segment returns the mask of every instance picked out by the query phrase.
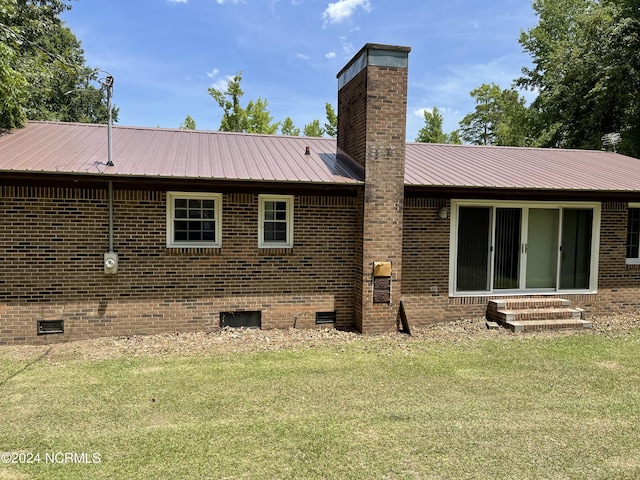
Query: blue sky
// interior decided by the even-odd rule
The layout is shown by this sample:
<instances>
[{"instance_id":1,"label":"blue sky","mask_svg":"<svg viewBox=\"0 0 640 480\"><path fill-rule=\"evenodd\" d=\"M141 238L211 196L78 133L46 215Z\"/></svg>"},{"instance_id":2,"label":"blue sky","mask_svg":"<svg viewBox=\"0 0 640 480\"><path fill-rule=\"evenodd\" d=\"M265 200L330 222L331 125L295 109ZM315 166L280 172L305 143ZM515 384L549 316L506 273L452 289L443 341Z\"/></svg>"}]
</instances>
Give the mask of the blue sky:
<instances>
[{"instance_id":1,"label":"blue sky","mask_svg":"<svg viewBox=\"0 0 640 480\"><path fill-rule=\"evenodd\" d=\"M227 79L242 70L243 103L262 97L269 101L268 109L276 122L291 117L298 128L315 119L325 122L325 102L336 105L338 72L366 42L410 46L407 139L413 141L424 124L423 109L437 106L443 115L445 132L456 129L461 118L475 108L469 91L484 83L494 82L506 89L531 61L517 41L520 31L533 27L538 21L528 0L132 0L80 0L62 17L81 42L88 65L110 72L114 78L114 103L120 108L119 125L178 128L188 114L195 119L198 129L215 130L219 128L222 112L206 90L210 87L224 88Z\"/></svg>"}]
</instances>

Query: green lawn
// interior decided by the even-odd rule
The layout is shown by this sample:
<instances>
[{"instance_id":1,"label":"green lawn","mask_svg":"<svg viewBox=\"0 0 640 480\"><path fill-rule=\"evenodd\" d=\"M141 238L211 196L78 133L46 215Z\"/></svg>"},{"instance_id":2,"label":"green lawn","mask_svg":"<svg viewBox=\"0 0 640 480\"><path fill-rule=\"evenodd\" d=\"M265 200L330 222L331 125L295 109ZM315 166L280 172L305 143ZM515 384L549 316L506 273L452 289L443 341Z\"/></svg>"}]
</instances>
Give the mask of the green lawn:
<instances>
[{"instance_id":1,"label":"green lawn","mask_svg":"<svg viewBox=\"0 0 640 480\"><path fill-rule=\"evenodd\" d=\"M0 457L0 479L281 479L460 479L563 479L640 479L640 330L611 335L580 334L536 337L506 334L457 341L383 337L287 348L274 351L157 356L141 355L91 360L54 356L57 347L36 349L16 360L15 347L0 347L0 452L10 452ZM40 463L6 463L12 457L18 461L40 456ZM75 460L65 460L64 453L76 453Z\"/></svg>"}]
</instances>

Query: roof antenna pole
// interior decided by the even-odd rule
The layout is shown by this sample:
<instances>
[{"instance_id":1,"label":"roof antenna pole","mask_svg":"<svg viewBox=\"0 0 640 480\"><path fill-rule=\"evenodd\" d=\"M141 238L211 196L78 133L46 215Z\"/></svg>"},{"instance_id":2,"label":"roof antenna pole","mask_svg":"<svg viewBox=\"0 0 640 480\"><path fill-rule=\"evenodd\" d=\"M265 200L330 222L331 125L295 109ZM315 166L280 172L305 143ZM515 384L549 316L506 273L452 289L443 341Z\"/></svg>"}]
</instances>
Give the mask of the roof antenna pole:
<instances>
[{"instance_id":1,"label":"roof antenna pole","mask_svg":"<svg viewBox=\"0 0 640 480\"><path fill-rule=\"evenodd\" d=\"M89 78L92 79L94 75L100 72L106 74L104 79L97 78L96 80L101 86L105 88L107 97L108 119L107 129L108 139L108 157L106 165L110 167L114 165L112 158L112 114L111 101L113 90L114 79L111 74L98 68L89 74ZM76 91L83 91L80 89L74 89L64 93L64 95L68 95Z\"/></svg>"},{"instance_id":2,"label":"roof antenna pole","mask_svg":"<svg viewBox=\"0 0 640 480\"><path fill-rule=\"evenodd\" d=\"M112 158L112 115L111 100L113 88L114 79L112 75L107 75L104 84L106 88L107 97L108 119L107 131L108 133L108 159L107 166L114 166Z\"/></svg>"},{"instance_id":3,"label":"roof antenna pole","mask_svg":"<svg viewBox=\"0 0 640 480\"><path fill-rule=\"evenodd\" d=\"M621 134L613 132L615 133L609 133L602 136L601 138L604 147L609 146L613 146L613 152L617 154L617 145L622 142Z\"/></svg>"}]
</instances>

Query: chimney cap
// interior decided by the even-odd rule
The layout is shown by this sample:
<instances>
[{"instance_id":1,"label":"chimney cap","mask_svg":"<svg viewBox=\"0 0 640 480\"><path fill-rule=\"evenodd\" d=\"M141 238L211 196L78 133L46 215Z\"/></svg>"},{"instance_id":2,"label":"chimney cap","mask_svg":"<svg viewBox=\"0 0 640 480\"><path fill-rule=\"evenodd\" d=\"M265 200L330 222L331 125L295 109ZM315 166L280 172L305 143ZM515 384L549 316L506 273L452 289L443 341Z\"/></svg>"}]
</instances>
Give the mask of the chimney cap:
<instances>
[{"instance_id":1,"label":"chimney cap","mask_svg":"<svg viewBox=\"0 0 640 480\"><path fill-rule=\"evenodd\" d=\"M370 65L403 68L408 68L408 55L412 47L380 44L371 43L367 43L345 66L337 75L339 90L365 68Z\"/></svg>"},{"instance_id":2,"label":"chimney cap","mask_svg":"<svg viewBox=\"0 0 640 480\"><path fill-rule=\"evenodd\" d=\"M390 45L384 44L370 43L366 43L343 68L337 75L338 78L358 59L366 52L371 51L378 51L395 52L397 56L402 56L407 57L409 52L411 51L411 47L405 46Z\"/></svg>"}]
</instances>

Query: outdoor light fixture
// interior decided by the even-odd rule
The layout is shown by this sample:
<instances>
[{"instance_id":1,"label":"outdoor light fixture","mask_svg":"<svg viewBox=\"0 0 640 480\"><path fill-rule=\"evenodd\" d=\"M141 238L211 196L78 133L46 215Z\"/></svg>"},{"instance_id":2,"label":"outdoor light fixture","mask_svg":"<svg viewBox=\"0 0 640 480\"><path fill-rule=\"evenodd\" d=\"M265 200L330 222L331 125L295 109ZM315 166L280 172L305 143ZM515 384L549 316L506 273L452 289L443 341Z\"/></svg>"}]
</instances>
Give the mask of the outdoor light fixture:
<instances>
[{"instance_id":1,"label":"outdoor light fixture","mask_svg":"<svg viewBox=\"0 0 640 480\"><path fill-rule=\"evenodd\" d=\"M438 211L438 218L444 220L448 218L449 208L445 206L442 206Z\"/></svg>"}]
</instances>

